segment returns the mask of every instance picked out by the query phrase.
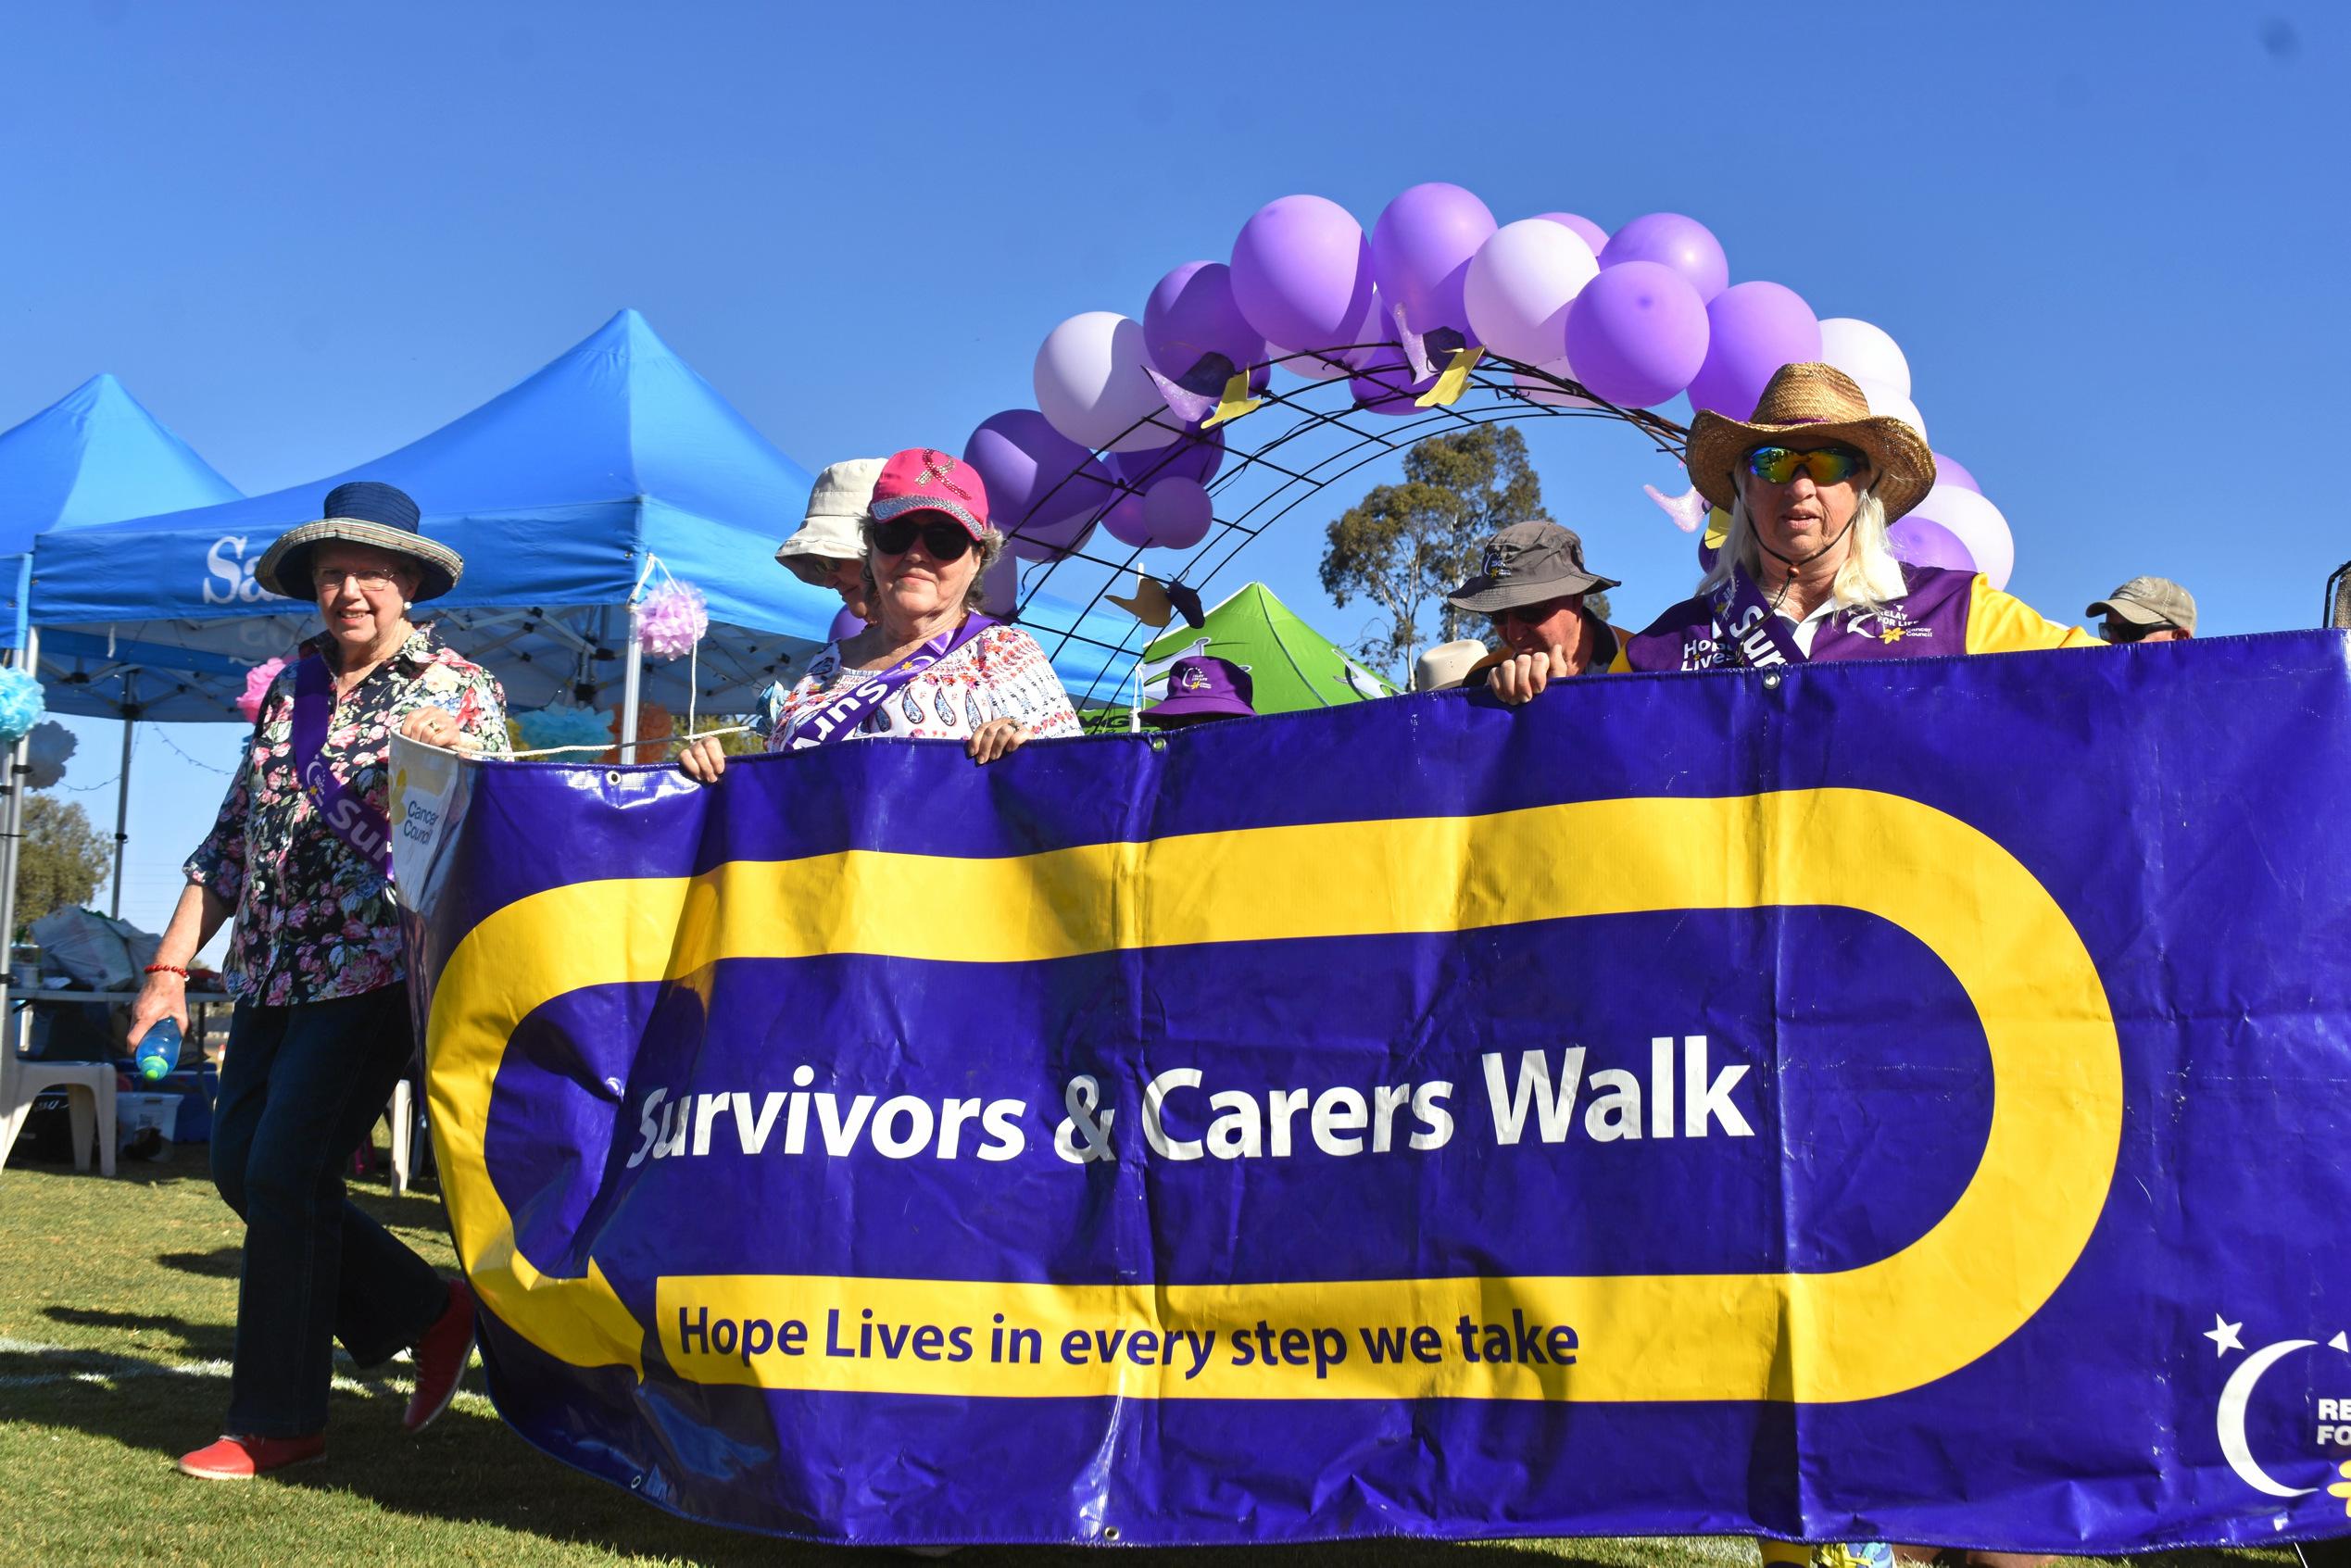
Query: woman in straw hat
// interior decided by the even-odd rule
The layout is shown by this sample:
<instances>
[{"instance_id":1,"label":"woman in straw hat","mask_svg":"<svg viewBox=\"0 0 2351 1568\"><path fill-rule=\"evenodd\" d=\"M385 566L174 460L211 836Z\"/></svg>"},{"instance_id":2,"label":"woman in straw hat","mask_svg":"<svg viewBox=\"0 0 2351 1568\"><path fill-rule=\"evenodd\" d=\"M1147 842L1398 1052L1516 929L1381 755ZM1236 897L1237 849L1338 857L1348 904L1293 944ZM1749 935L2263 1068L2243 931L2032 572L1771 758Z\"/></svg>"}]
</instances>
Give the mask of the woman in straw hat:
<instances>
[{"instance_id":1,"label":"woman in straw hat","mask_svg":"<svg viewBox=\"0 0 2351 1568\"><path fill-rule=\"evenodd\" d=\"M132 1045L165 1017L186 1026L186 965L233 911L237 918L227 970L236 1002L212 1135L213 1180L246 1223L226 1435L180 1460L182 1472L204 1479L244 1479L323 1455L333 1338L364 1368L413 1348L417 1383L404 1420L411 1432L438 1415L454 1395L472 1344L472 1299L344 1198L340 1172L387 1101L415 1050L387 844L387 752L392 733L458 750L505 750L503 698L496 681L408 619L413 604L449 592L463 571L458 553L420 534L416 504L390 484L351 483L329 495L322 517L278 538L255 570L264 588L314 601L326 625L266 692L247 751L209 834L186 864L186 886L134 1009Z\"/></svg>"},{"instance_id":2,"label":"woman in straw hat","mask_svg":"<svg viewBox=\"0 0 2351 1568\"><path fill-rule=\"evenodd\" d=\"M1770 380L1750 421L1702 410L1692 424L1686 462L1704 499L1730 514L1726 538L1696 595L1672 607L1623 646L1614 669L1657 671L2094 646L2088 633L2047 621L1978 573L1909 565L1892 554L1887 527L1922 500L1935 481L1933 458L1919 433L1897 417L1872 414L1862 391L1847 375L1823 363L1784 365Z\"/></svg>"}]
</instances>

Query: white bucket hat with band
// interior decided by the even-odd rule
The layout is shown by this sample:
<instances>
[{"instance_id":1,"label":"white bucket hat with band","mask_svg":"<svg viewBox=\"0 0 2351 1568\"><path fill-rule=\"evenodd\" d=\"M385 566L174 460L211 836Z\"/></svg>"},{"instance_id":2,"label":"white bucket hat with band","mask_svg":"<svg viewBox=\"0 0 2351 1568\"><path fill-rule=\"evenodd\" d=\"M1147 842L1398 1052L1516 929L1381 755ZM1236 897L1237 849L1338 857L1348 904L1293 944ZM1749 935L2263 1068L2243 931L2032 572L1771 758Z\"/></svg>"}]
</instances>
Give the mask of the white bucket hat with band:
<instances>
[{"instance_id":1,"label":"white bucket hat with band","mask_svg":"<svg viewBox=\"0 0 2351 1568\"><path fill-rule=\"evenodd\" d=\"M775 558L804 581L825 586L830 570L804 558L828 562L860 560L865 553L861 532L875 484L887 459L874 458L841 460L824 468L815 479L801 526L778 547Z\"/></svg>"}]
</instances>

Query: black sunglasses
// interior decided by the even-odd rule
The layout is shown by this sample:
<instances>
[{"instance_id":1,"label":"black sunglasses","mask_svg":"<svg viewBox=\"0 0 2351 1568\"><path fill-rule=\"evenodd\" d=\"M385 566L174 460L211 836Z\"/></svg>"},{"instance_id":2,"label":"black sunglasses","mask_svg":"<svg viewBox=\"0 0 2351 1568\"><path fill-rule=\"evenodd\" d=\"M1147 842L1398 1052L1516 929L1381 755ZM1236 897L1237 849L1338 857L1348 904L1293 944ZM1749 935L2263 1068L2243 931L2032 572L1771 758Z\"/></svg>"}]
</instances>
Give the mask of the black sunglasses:
<instances>
[{"instance_id":1,"label":"black sunglasses","mask_svg":"<svg viewBox=\"0 0 2351 1568\"><path fill-rule=\"evenodd\" d=\"M2140 624L2124 621L2110 618L2105 621L2102 630L2104 640L2111 644L2131 644L2144 639L2157 631L2166 629L2166 624L2161 622Z\"/></svg>"},{"instance_id":2,"label":"black sunglasses","mask_svg":"<svg viewBox=\"0 0 2351 1568\"><path fill-rule=\"evenodd\" d=\"M1561 597L1532 604L1506 608L1490 612L1490 618L1497 626L1515 621L1525 625L1538 625L1546 621L1566 606L1566 597Z\"/></svg>"},{"instance_id":3,"label":"black sunglasses","mask_svg":"<svg viewBox=\"0 0 2351 1568\"><path fill-rule=\"evenodd\" d=\"M909 519L897 519L875 525L871 535L876 549L892 556L905 554L919 535L929 556L942 562L956 560L967 552L974 541L964 529L952 521L916 522Z\"/></svg>"}]
</instances>

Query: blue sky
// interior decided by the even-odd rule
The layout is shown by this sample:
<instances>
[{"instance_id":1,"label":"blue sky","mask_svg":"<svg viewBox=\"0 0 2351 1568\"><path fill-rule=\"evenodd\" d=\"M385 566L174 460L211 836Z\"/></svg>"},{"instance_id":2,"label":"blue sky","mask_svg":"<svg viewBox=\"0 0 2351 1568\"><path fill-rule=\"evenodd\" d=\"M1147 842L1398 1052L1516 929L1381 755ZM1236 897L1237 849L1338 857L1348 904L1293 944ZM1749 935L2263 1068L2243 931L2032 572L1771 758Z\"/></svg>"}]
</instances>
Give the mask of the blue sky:
<instances>
[{"instance_id":1,"label":"blue sky","mask_svg":"<svg viewBox=\"0 0 2351 1568\"><path fill-rule=\"evenodd\" d=\"M2324 481L2337 467L2350 345L2345 14L2312 6L853 6L423 4L378 8L91 0L0 15L0 144L9 149L0 261L0 427L107 370L248 493L307 480L396 446L498 392L630 305L804 466L920 443L957 448L980 418L1029 401L1030 358L1053 323L1085 308L1134 313L1167 268L1227 253L1237 227L1266 199L1314 191L1370 220L1403 186L1440 178L1475 189L1503 220L1565 207L1613 227L1646 210L1689 212L1722 238L1734 277L1786 282L1825 315L1863 316L1903 342L1935 445L1970 467L2017 533L2015 592L2062 616L2141 571L2188 583L2215 634L2313 624L2322 579L2351 547ZM1617 427L1557 420L1530 428L1550 511L1578 527L1635 624L1688 590L1691 554L1640 487L1679 488L1678 471ZM125 913L158 923L234 744L226 725L142 731ZM1246 557L1254 574L1343 640L1362 625L1315 587L1320 527L1356 494L1301 508ZM69 784L111 777L119 730L90 723Z\"/></svg>"}]
</instances>

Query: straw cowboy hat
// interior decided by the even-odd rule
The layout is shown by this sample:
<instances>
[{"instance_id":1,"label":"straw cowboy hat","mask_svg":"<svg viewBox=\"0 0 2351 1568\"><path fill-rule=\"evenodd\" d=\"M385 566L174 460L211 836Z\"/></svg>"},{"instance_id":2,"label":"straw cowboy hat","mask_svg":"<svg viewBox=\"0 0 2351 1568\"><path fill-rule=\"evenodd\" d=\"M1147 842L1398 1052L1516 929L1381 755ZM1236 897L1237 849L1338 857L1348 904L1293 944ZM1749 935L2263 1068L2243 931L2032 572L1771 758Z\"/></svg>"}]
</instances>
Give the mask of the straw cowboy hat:
<instances>
[{"instance_id":1,"label":"straw cowboy hat","mask_svg":"<svg viewBox=\"0 0 2351 1568\"><path fill-rule=\"evenodd\" d=\"M333 540L358 544L407 557L420 568L420 581L411 599L418 602L440 596L457 585L464 566L457 551L423 536L420 531L420 512L415 501L395 486L376 482L351 482L338 486L327 495L323 518L291 529L273 543L254 569L256 580L268 591L289 597L307 598L313 593L311 558L317 546Z\"/></svg>"},{"instance_id":2,"label":"straw cowboy hat","mask_svg":"<svg viewBox=\"0 0 2351 1568\"><path fill-rule=\"evenodd\" d=\"M1871 414L1865 394L1848 375L1824 363L1796 363L1781 367L1767 383L1750 421L1734 420L1710 410L1698 412L1691 425L1686 460L1689 473L1702 495L1716 507L1729 508L1736 495L1736 470L1746 454L1758 446L1787 443L1806 447L1840 442L1867 453L1870 463L1870 482L1891 521L1914 508L1934 484L1935 469L1931 452L1917 430L1897 417Z\"/></svg>"}]
</instances>

